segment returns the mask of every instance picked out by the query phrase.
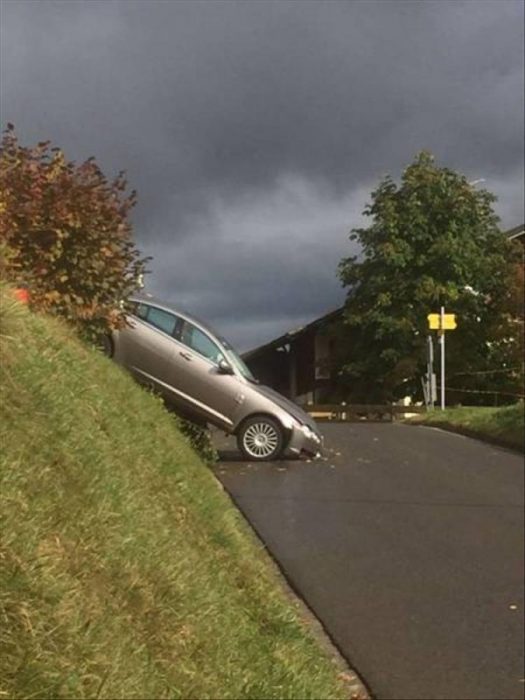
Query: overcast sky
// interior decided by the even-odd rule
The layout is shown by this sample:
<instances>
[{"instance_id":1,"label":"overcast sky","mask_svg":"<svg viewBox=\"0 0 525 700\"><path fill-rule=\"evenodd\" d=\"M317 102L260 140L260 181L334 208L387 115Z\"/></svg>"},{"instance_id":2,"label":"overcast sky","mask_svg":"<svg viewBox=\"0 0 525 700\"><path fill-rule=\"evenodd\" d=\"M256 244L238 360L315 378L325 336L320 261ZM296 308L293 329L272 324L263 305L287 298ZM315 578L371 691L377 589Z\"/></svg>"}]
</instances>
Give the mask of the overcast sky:
<instances>
[{"instance_id":1,"label":"overcast sky","mask_svg":"<svg viewBox=\"0 0 525 700\"><path fill-rule=\"evenodd\" d=\"M124 168L140 199L134 215L136 241L145 254L154 256L146 288L209 320L245 350L337 307L345 297L335 274L339 258L352 252L347 232L360 222L370 191L386 172L397 177L419 149L431 149L440 164L458 169L499 196L497 208L505 228L523 223L524 5L520 0L308 2L304 1L87 1L1 1L1 123L13 122L24 146L49 138L77 162L93 155L109 177Z\"/></svg>"}]
</instances>

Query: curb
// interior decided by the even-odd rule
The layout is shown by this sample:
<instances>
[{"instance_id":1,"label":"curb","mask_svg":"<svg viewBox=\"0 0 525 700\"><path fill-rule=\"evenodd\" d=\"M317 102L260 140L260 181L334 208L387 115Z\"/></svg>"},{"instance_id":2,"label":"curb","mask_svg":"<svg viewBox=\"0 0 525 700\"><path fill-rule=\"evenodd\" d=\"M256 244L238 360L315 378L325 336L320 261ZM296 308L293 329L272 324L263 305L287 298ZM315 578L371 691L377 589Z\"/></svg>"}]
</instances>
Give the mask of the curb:
<instances>
[{"instance_id":1,"label":"curb","mask_svg":"<svg viewBox=\"0 0 525 700\"><path fill-rule=\"evenodd\" d=\"M221 488L241 515L258 546L264 550L268 556L270 565L277 580L280 584L284 593L296 609L301 620L326 652L332 658L339 670L338 676L348 690L349 694L347 700L373 700L373 695L364 681L350 665L350 663L341 652L323 624L296 588L259 534L242 509L212 469L212 473Z\"/></svg>"},{"instance_id":2,"label":"curb","mask_svg":"<svg viewBox=\"0 0 525 700\"><path fill-rule=\"evenodd\" d=\"M446 422L441 422L409 420L404 424L415 427L430 427L440 429L444 432L449 432L465 436L478 441L499 447L516 454L523 456L524 452L523 448L517 445L512 444L505 440L483 434L465 427L459 426Z\"/></svg>"}]
</instances>

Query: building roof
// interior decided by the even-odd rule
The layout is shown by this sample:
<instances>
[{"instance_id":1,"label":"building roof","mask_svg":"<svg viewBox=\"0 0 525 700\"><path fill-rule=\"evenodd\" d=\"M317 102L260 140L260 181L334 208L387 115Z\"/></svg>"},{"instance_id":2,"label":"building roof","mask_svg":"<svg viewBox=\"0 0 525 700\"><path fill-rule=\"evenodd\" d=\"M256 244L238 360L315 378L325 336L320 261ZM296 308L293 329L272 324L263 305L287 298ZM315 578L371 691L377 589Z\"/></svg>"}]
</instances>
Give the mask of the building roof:
<instances>
[{"instance_id":1,"label":"building roof","mask_svg":"<svg viewBox=\"0 0 525 700\"><path fill-rule=\"evenodd\" d=\"M525 225L521 223L521 225L515 227L511 229L504 232L510 240L515 239L520 237L524 235L525 233Z\"/></svg>"},{"instance_id":2,"label":"building roof","mask_svg":"<svg viewBox=\"0 0 525 700\"><path fill-rule=\"evenodd\" d=\"M269 342L244 353L242 356L244 360L250 360L258 355L270 350L276 349L291 342L300 335L315 328L338 318L343 314L345 308L343 307L333 310L318 318L308 324L289 331L275 339Z\"/></svg>"}]
</instances>

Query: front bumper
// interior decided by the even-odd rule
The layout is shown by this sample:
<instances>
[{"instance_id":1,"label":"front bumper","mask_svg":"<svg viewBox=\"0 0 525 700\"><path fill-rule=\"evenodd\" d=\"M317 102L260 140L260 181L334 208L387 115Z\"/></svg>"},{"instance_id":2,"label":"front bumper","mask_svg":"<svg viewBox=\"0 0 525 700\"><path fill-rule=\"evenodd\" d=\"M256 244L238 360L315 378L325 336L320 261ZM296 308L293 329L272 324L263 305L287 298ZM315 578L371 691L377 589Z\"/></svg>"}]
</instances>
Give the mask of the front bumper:
<instances>
[{"instance_id":1,"label":"front bumper","mask_svg":"<svg viewBox=\"0 0 525 700\"><path fill-rule=\"evenodd\" d=\"M286 451L286 453L296 456L300 456L305 453L308 456L316 456L322 453L323 449L323 437L319 432L311 430L305 431L303 426L293 426L292 433Z\"/></svg>"}]
</instances>

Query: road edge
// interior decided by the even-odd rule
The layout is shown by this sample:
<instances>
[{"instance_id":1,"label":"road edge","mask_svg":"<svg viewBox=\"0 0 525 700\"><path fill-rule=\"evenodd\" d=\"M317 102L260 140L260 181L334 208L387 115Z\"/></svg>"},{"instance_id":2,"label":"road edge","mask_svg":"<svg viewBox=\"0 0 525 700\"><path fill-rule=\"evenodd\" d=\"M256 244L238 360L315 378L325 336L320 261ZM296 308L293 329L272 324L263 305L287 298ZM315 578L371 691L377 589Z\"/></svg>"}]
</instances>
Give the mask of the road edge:
<instances>
[{"instance_id":1,"label":"road edge","mask_svg":"<svg viewBox=\"0 0 525 700\"><path fill-rule=\"evenodd\" d=\"M424 421L410 419L403 422L404 425L415 427L429 427L435 429L439 429L445 432L449 432L464 436L478 441L484 443L495 446L517 455L524 456L524 452L520 447L511 445L507 441L483 434L462 426L458 426L454 424L447 422L436 421L436 422L426 420Z\"/></svg>"},{"instance_id":2,"label":"road edge","mask_svg":"<svg viewBox=\"0 0 525 700\"><path fill-rule=\"evenodd\" d=\"M214 475L220 487L229 498L232 504L240 514L253 537L256 545L265 550L268 556L270 566L285 595L291 602L297 611L301 620L311 632L320 645L333 659L335 664L340 670L340 678L349 691L348 700L373 700L374 696L366 683L357 671L351 666L351 662L346 658L319 618L308 604L266 544L255 527L249 520L242 508L212 469Z\"/></svg>"}]
</instances>

